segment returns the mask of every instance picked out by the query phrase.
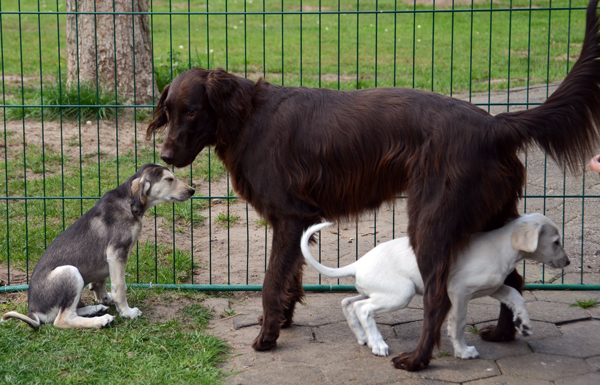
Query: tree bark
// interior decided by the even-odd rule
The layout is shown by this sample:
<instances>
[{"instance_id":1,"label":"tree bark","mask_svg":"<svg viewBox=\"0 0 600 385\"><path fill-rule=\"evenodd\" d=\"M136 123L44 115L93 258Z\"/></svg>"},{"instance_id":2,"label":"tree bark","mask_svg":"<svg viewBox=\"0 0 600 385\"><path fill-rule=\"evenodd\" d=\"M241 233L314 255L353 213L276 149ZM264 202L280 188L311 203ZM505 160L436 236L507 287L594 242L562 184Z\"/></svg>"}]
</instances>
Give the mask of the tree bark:
<instances>
[{"instance_id":1,"label":"tree bark","mask_svg":"<svg viewBox=\"0 0 600 385\"><path fill-rule=\"evenodd\" d=\"M99 85L103 88L111 90L116 88L119 99L138 104L151 103L153 95L158 96L158 89L152 75L152 50L149 19L148 15L134 15L128 14L120 15L68 14L66 19L67 65L67 84L87 81L95 83L97 76ZM66 11L71 12L132 12L132 5L135 12L148 12L148 0L96 0L66 0Z\"/></svg>"}]
</instances>

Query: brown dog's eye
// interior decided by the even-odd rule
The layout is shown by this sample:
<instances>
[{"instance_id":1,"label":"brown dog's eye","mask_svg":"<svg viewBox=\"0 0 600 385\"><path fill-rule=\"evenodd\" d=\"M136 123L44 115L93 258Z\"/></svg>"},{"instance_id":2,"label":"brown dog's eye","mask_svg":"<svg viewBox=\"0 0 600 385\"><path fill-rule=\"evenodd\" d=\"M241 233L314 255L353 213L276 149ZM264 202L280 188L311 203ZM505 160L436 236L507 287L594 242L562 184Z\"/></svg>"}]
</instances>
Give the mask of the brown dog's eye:
<instances>
[{"instance_id":1,"label":"brown dog's eye","mask_svg":"<svg viewBox=\"0 0 600 385\"><path fill-rule=\"evenodd\" d=\"M175 180L171 177L167 177L169 178L164 179L169 182L173 182Z\"/></svg>"},{"instance_id":2,"label":"brown dog's eye","mask_svg":"<svg viewBox=\"0 0 600 385\"><path fill-rule=\"evenodd\" d=\"M196 112L193 110L188 110L188 116L189 118L193 118L194 117Z\"/></svg>"}]
</instances>

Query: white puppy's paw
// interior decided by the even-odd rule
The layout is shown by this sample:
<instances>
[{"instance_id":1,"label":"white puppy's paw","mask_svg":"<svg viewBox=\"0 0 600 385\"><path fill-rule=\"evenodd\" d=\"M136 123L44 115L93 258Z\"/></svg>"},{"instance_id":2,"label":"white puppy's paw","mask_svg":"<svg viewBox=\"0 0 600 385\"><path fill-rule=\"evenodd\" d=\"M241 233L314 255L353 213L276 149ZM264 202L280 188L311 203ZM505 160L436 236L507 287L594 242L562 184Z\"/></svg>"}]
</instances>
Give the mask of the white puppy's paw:
<instances>
[{"instance_id":1,"label":"white puppy's paw","mask_svg":"<svg viewBox=\"0 0 600 385\"><path fill-rule=\"evenodd\" d=\"M140 317L142 314L142 312L137 308L127 308L120 313L120 315L122 318L133 319Z\"/></svg>"},{"instance_id":2,"label":"white puppy's paw","mask_svg":"<svg viewBox=\"0 0 600 385\"><path fill-rule=\"evenodd\" d=\"M373 343L371 347L372 349L372 353L377 356L386 357L389 355L389 348L388 346L385 342L381 341L374 344Z\"/></svg>"},{"instance_id":3,"label":"white puppy's paw","mask_svg":"<svg viewBox=\"0 0 600 385\"><path fill-rule=\"evenodd\" d=\"M477 350L474 346L466 346L466 348L462 350L455 350L455 357L463 359L474 359L479 357L479 354Z\"/></svg>"},{"instance_id":4,"label":"white puppy's paw","mask_svg":"<svg viewBox=\"0 0 600 385\"><path fill-rule=\"evenodd\" d=\"M532 335L532 330L531 332L532 327L531 322L527 313L528 312L522 312L524 313L520 313L516 314L513 321L515 326L516 327L519 334L523 336L528 336Z\"/></svg>"},{"instance_id":5,"label":"white puppy's paw","mask_svg":"<svg viewBox=\"0 0 600 385\"><path fill-rule=\"evenodd\" d=\"M365 338L357 338L357 341L359 345L366 345L368 342L369 341Z\"/></svg>"},{"instance_id":6,"label":"white puppy's paw","mask_svg":"<svg viewBox=\"0 0 600 385\"><path fill-rule=\"evenodd\" d=\"M100 321L97 326L98 328L102 328L110 326L114 321L115 317L109 314L105 314L104 316L98 317Z\"/></svg>"}]
</instances>

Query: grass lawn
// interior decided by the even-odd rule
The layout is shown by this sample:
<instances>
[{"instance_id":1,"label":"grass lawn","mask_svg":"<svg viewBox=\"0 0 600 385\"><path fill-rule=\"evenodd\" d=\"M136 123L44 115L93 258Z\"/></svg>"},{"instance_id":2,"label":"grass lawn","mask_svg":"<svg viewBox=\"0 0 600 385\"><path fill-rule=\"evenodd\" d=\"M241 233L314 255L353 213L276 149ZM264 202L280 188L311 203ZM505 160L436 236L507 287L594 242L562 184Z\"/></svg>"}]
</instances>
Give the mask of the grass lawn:
<instances>
[{"instance_id":1,"label":"grass lawn","mask_svg":"<svg viewBox=\"0 0 600 385\"><path fill-rule=\"evenodd\" d=\"M579 53L584 31L584 9L569 11L566 7L586 7L586 0L501 0L478 2L473 5L456 5L454 14L446 7L433 14L431 6L408 4L401 1L311 0L298 1L268 0L193 0L185 1L149 0L153 11L171 13L151 15L154 57L161 84L168 82L171 69L170 51L175 55L174 71L193 65L214 68L218 66L254 77L265 74L269 81L280 84L349 89L383 86L408 86L449 94L468 90L483 91L561 80ZM18 77L4 92L20 103L20 75L31 78L27 86L39 88L41 82L55 85L59 72L65 70L65 16L51 14L2 14L1 38L4 74ZM64 11L64 0L20 0L2 4L2 11L37 11ZM360 11L381 11L356 15L357 5ZM300 3L306 13L299 16ZM281 15L281 11L297 13ZM320 8L325 14L315 14Z\"/></svg>"},{"instance_id":2,"label":"grass lawn","mask_svg":"<svg viewBox=\"0 0 600 385\"><path fill-rule=\"evenodd\" d=\"M100 384L213 384L220 383L224 373L215 366L227 358L228 348L227 343L207 333L206 326L213 314L201 304L202 293L165 293L160 290L129 289L128 297L131 305L140 307L145 314L137 320L125 320L117 316L112 327L100 330L84 329L77 330L56 328L52 325L43 325L37 333L20 321L12 320L0 324L0 383L15 384L55 384L89 383ZM26 293L1 295L0 299L7 300L5 304L0 303L0 314L13 310L26 313ZM157 316L152 304L158 302L162 305L179 308L176 315L166 322L148 319ZM109 311L116 316L114 307Z\"/></svg>"}]
</instances>

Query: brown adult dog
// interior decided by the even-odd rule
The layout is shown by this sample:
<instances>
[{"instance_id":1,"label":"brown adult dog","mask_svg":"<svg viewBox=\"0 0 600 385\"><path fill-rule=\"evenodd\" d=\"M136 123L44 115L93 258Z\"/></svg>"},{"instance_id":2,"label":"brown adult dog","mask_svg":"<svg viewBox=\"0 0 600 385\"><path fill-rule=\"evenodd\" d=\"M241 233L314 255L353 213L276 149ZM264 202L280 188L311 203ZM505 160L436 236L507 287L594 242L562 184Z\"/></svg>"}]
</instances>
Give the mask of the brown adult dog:
<instances>
[{"instance_id":1,"label":"brown adult dog","mask_svg":"<svg viewBox=\"0 0 600 385\"><path fill-rule=\"evenodd\" d=\"M276 86L262 80L256 82L235 76L222 70L192 69L180 75L162 93L153 121L148 128L148 136L168 125L161 156L164 161L179 167L188 166L205 146L213 145L231 175L234 189L271 223L274 232L271 257L263 288L263 318L261 332L252 344L257 351L275 347L281 328L291 325L295 305L302 297L302 257L299 246L303 230L322 219L333 220L352 217L393 200L401 191L408 194L409 235L425 285L423 331L416 350L396 357L393 362L398 369L417 370L428 365L434 344L440 342L440 329L450 307L446 284L451 260L472 233L498 228L518 216L517 205L525 180L525 170L516 153L534 142L550 154L554 160L575 170L591 157L599 142L600 110L600 51L596 11L598 0L592 0L588 6L586 34L581 56L562 84L544 104L531 110L492 116L472 104L437 94L412 89L388 88L348 91ZM482 330L482 338L494 341L514 339L515 331L510 310L502 306L498 326ZM522 279L515 270L506 280L509 285L521 290Z\"/></svg>"}]
</instances>

